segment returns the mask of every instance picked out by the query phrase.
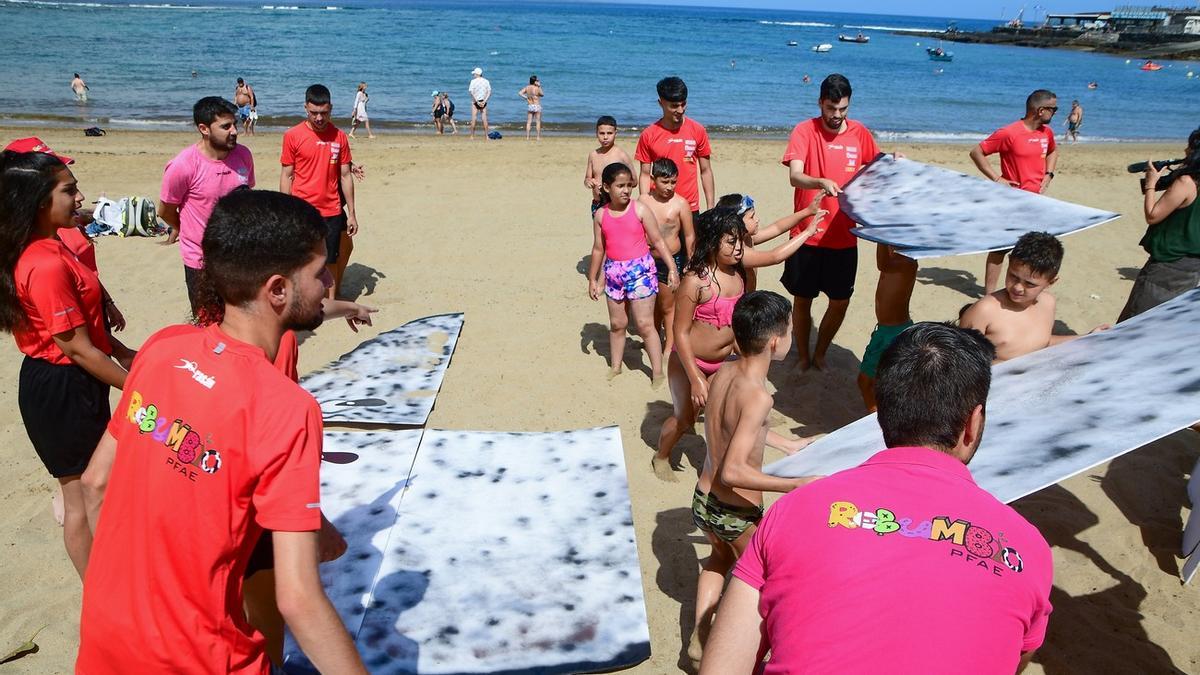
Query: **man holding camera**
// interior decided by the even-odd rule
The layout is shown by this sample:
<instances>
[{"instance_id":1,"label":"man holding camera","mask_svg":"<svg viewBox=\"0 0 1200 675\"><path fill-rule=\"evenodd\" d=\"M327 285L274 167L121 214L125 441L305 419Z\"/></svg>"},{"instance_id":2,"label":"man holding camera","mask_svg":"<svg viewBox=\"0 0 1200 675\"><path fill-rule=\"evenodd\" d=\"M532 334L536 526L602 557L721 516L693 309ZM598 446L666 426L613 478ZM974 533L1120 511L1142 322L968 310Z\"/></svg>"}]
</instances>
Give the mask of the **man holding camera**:
<instances>
[{"instance_id":1,"label":"man holding camera","mask_svg":"<svg viewBox=\"0 0 1200 675\"><path fill-rule=\"evenodd\" d=\"M1197 205L1197 178L1200 174L1200 127L1190 134L1185 157L1180 166L1164 178L1161 168L1148 159L1142 184L1144 199L1144 213L1148 228L1140 243L1150 257L1140 272L1118 321L1123 321L1148 310L1200 285L1200 209ZM1161 196L1154 197L1161 190Z\"/></svg>"},{"instance_id":2,"label":"man holding camera","mask_svg":"<svg viewBox=\"0 0 1200 675\"><path fill-rule=\"evenodd\" d=\"M1055 175L1054 171L1057 161L1056 141L1050 122L1058 109L1056 95L1051 91L1041 89L1033 91L1027 98L1024 118L997 130L970 152L970 157L982 174L990 180L1035 193L1043 193ZM993 251L987 257L984 288L986 296L996 290L1003 261L1007 251ZM995 153L1000 153L1001 172L996 174L985 157Z\"/></svg>"}]
</instances>

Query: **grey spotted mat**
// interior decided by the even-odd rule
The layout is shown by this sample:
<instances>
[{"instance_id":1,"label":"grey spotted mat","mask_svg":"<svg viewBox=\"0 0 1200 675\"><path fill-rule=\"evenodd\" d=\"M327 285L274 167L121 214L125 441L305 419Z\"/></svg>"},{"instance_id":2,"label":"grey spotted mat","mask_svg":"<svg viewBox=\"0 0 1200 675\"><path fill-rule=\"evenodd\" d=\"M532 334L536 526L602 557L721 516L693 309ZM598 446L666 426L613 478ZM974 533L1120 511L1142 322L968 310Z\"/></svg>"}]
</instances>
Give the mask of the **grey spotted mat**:
<instances>
[{"instance_id":1,"label":"grey spotted mat","mask_svg":"<svg viewBox=\"0 0 1200 675\"><path fill-rule=\"evenodd\" d=\"M1200 342L1196 328L1200 325L1200 289L1195 289L1107 330L1053 346L995 366L987 407L986 425L982 442L969 468L979 485L1006 503L1058 482L1200 421ZM826 475L855 466L885 447L875 414L828 434L798 453L767 466L764 471L777 476Z\"/></svg>"},{"instance_id":2,"label":"grey spotted mat","mask_svg":"<svg viewBox=\"0 0 1200 675\"><path fill-rule=\"evenodd\" d=\"M879 243L893 245L904 255L913 259L970 254L1011 248L1022 234L1031 231L1045 231L1059 237L1114 220L1119 214L1070 203L992 182L983 178L907 159L897 159L891 154L879 156L847 183L839 200L841 208L858 226L850 231L858 237Z\"/></svg>"},{"instance_id":3,"label":"grey spotted mat","mask_svg":"<svg viewBox=\"0 0 1200 675\"><path fill-rule=\"evenodd\" d=\"M425 423L432 409L463 325L463 313L451 313L418 319L368 340L334 362L302 378L299 383L312 394L320 404L325 422L362 423L419 426Z\"/></svg>"},{"instance_id":4,"label":"grey spotted mat","mask_svg":"<svg viewBox=\"0 0 1200 675\"><path fill-rule=\"evenodd\" d=\"M619 428L605 428L549 433L464 432L429 430L327 433L322 478L322 509L348 540L347 554L322 566L322 581L371 672L391 674L512 673L563 673L592 672L632 665L650 656L649 635ZM288 643L285 670L292 673L315 672L293 642Z\"/></svg>"}]
</instances>

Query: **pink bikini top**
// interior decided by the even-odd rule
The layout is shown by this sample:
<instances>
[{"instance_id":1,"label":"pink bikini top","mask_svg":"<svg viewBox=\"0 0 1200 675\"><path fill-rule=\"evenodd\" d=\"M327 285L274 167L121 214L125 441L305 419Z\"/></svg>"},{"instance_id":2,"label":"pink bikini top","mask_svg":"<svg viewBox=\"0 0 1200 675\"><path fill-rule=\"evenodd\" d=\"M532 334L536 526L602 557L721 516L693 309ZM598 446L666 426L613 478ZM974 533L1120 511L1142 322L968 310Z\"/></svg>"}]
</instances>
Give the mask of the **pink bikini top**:
<instances>
[{"instance_id":1,"label":"pink bikini top","mask_svg":"<svg viewBox=\"0 0 1200 675\"><path fill-rule=\"evenodd\" d=\"M732 297L721 297L718 288L713 291L710 300L697 305L694 311L693 319L713 326L718 329L731 325L735 305L745 292ZM710 276L709 289L713 286Z\"/></svg>"},{"instance_id":2,"label":"pink bikini top","mask_svg":"<svg viewBox=\"0 0 1200 675\"><path fill-rule=\"evenodd\" d=\"M642 221L638 218L635 205L631 202L622 216L614 216L607 205L603 208L601 220L601 230L604 237L606 257L611 260L621 261L637 259L650 253Z\"/></svg>"}]
</instances>

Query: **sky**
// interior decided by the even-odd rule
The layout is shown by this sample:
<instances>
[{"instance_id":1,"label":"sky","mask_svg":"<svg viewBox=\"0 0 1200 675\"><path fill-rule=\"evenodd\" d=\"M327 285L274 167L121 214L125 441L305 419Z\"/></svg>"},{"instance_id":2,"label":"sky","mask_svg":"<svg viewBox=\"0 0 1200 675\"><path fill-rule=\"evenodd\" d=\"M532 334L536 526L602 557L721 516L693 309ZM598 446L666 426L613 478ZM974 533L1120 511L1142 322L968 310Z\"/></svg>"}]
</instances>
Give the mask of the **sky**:
<instances>
[{"instance_id":1,"label":"sky","mask_svg":"<svg viewBox=\"0 0 1200 675\"><path fill-rule=\"evenodd\" d=\"M1023 0L901 0L861 0L842 4L809 0L753 0L742 2L735 0L614 0L618 2L632 2L651 4L753 8L810 11L870 13L942 17L991 19L1011 19L1021 7L1025 7L1027 20L1036 13L1039 20L1046 13L1061 13L1110 10L1117 5L1150 5L1195 7L1200 3L1194 2L1162 0L1045 0L1027 2Z\"/></svg>"}]
</instances>

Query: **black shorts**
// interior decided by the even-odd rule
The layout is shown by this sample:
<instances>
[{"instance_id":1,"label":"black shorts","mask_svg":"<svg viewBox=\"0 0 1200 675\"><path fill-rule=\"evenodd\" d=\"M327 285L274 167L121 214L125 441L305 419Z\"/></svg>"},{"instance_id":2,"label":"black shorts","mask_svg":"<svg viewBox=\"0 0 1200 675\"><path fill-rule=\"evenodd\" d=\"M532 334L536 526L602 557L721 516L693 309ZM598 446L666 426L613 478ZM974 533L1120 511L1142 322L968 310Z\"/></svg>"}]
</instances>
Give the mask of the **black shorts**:
<instances>
[{"instance_id":1,"label":"black shorts","mask_svg":"<svg viewBox=\"0 0 1200 675\"><path fill-rule=\"evenodd\" d=\"M197 307L196 284L199 271L198 269L191 268L185 265L184 268L185 284L193 316L196 314Z\"/></svg>"},{"instance_id":2,"label":"black shorts","mask_svg":"<svg viewBox=\"0 0 1200 675\"><path fill-rule=\"evenodd\" d=\"M853 294L857 268L857 247L842 249L835 249L804 245L785 262L784 271L781 277L781 282L790 294L797 297L813 299L823 292L830 300L848 300Z\"/></svg>"},{"instance_id":3,"label":"black shorts","mask_svg":"<svg viewBox=\"0 0 1200 675\"><path fill-rule=\"evenodd\" d=\"M656 269L656 275L661 284L666 284L669 276L669 268L666 263L654 256L654 262ZM680 250L673 254L673 259L675 263L678 274L682 277L687 261L686 252L681 246Z\"/></svg>"},{"instance_id":4,"label":"black shorts","mask_svg":"<svg viewBox=\"0 0 1200 675\"><path fill-rule=\"evenodd\" d=\"M273 548L273 543L271 531L267 530L263 530L258 541L253 549L246 568L243 578L249 578L258 571L274 569Z\"/></svg>"},{"instance_id":5,"label":"black shorts","mask_svg":"<svg viewBox=\"0 0 1200 675\"><path fill-rule=\"evenodd\" d=\"M327 229L326 239L327 249L327 265L332 265L338 260L340 253L340 249L341 233L346 231L348 226L346 214L342 212L334 216L324 218Z\"/></svg>"},{"instance_id":6,"label":"black shorts","mask_svg":"<svg viewBox=\"0 0 1200 675\"><path fill-rule=\"evenodd\" d=\"M82 474L107 427L111 415L109 403L109 387L75 364L59 365L26 356L22 363L19 375L18 404L27 435L48 472L56 478Z\"/></svg>"}]
</instances>

